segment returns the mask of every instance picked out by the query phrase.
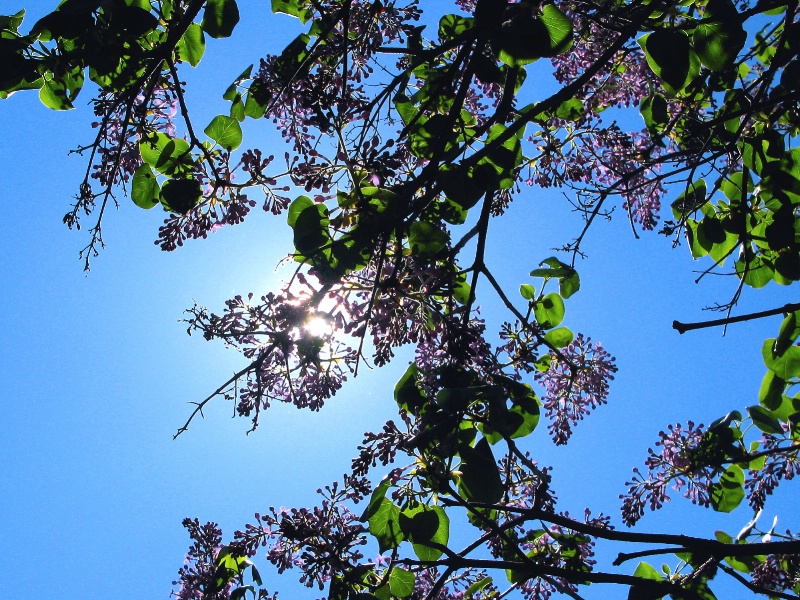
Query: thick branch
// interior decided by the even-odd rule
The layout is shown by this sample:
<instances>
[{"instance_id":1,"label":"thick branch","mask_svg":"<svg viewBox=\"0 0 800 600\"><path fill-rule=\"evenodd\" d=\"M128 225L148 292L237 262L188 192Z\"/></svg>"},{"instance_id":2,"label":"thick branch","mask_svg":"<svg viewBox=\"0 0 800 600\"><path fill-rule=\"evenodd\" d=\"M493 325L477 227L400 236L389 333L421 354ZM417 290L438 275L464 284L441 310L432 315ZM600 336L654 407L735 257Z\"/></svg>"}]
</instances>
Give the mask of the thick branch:
<instances>
[{"instance_id":1,"label":"thick branch","mask_svg":"<svg viewBox=\"0 0 800 600\"><path fill-rule=\"evenodd\" d=\"M572 583L582 584L593 583L608 583L649 589L664 594L671 594L676 598L691 600L701 600L701 596L694 590L685 588L675 582L650 580L630 575L601 572L583 571L532 563L506 560L476 559L459 557L441 560L434 563L407 559L398 561L404 564L429 567L434 566L441 566L458 569L476 568L483 569L506 569L514 571L531 578L536 577L549 576L561 578Z\"/></svg>"},{"instance_id":2,"label":"thick branch","mask_svg":"<svg viewBox=\"0 0 800 600\"><path fill-rule=\"evenodd\" d=\"M752 320L780 314L794 312L800 310L800 303L790 303L778 308L731 317L706 321L691 323L683 323L675 320L671 326L681 334L687 331L713 327Z\"/></svg>"}]
</instances>

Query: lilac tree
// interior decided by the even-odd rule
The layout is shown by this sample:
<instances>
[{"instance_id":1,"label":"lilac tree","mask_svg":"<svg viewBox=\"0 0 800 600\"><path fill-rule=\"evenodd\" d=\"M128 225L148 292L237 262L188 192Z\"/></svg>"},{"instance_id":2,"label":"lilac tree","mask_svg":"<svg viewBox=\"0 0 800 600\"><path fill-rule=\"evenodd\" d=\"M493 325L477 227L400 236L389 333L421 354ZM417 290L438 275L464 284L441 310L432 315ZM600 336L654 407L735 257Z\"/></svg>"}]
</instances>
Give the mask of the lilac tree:
<instances>
[{"instance_id":1,"label":"lilac tree","mask_svg":"<svg viewBox=\"0 0 800 600\"><path fill-rule=\"evenodd\" d=\"M745 500L758 512L777 485L795 476L800 419L794 387L800 376L800 304L777 307L755 314L733 315L742 291L800 280L800 152L797 148L800 29L797 0L575 1L458 0L452 7L408 1L272 0L272 10L296 18L303 30L279 55L259 57L224 92L230 112L215 116L202 130L191 118L180 74L202 60L206 37L227 38L240 20L236 0L64 0L56 10L21 32L24 13L0 17L1 95L36 89L43 104L57 110L70 109L87 76L96 85L94 141L77 149L87 158L87 171L64 222L72 229L90 219L85 267L103 245L102 220L121 192L145 210L160 206L168 213L155 242L167 252L244 219L256 206L286 220L293 233L293 272L281 288L263 296L234 297L216 312L197 305L188 310L189 329L241 351L245 365L198 404L178 433L182 434L210 401L228 399L256 430L263 411L278 401L317 411L366 365L384 366L401 346L414 346L414 359L393 390L398 417L365 436L343 481L321 488L319 505L263 512L226 540L216 524L185 520L193 544L173 590L178 599L276 598L263 583L256 564L265 560L333 599L575 597L590 583L629 586L629 598L713 598L717 578L728 577L751 593L790 599L800 593L800 541L792 533L760 530L756 518L735 536L719 532L717 539L617 530L603 514L575 517L559 511L549 472L524 445L543 415L554 444L567 444L576 425L607 400L617 365L603 345L563 326L566 301L581 289L578 271L586 231L618 205L635 232L652 229L685 242L695 258L708 257L708 272L731 273L740 284L718 320L674 326L680 332L785 313L780 331L763 345L766 372L757 403L731 412L708 426L669 425L621 495L622 522L630 527L676 491L698 504L728 513ZM559 256L532 258L532 281L513 291L502 288L485 253L488 230L529 186L562 187L585 222L581 231L567 233ZM597 564L593 550L602 542L645 544L647 549L620 553L614 565L655 555L674 554L680 567L660 573L645 561L624 575ZM243 123L264 118L288 143L284 161L244 144ZM526 82L549 71L560 85L553 95L526 103ZM478 297L502 305L508 317L498 332L489 331L477 308ZM473 529L471 543L457 548L450 542L450 517L465 514ZM607 114L640 114L644 127L629 131Z\"/></svg>"}]
</instances>

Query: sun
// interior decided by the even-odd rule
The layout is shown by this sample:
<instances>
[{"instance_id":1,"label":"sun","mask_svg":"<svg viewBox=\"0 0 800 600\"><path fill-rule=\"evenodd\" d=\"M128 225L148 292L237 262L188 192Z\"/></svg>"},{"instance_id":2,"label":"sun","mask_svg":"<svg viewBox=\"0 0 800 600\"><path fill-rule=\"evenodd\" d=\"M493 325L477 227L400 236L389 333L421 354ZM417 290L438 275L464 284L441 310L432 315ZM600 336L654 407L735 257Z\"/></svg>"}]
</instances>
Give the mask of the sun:
<instances>
[{"instance_id":1,"label":"sun","mask_svg":"<svg viewBox=\"0 0 800 600\"><path fill-rule=\"evenodd\" d=\"M323 316L313 315L308 318L304 326L304 330L313 337L326 337L331 335L333 331L333 325L331 321Z\"/></svg>"}]
</instances>

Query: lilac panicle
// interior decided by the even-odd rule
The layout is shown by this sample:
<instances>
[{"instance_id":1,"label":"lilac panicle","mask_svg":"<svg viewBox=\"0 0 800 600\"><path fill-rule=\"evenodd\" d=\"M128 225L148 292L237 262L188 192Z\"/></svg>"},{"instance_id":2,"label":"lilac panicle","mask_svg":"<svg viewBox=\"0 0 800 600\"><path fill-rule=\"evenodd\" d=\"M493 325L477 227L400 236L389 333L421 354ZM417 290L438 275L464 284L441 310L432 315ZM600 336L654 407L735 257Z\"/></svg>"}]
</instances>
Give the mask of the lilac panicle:
<instances>
[{"instance_id":1,"label":"lilac panicle","mask_svg":"<svg viewBox=\"0 0 800 600\"><path fill-rule=\"evenodd\" d=\"M596 407L607 402L609 390L609 381L614 379L613 375L617 370L613 357L598 343L592 344L590 338L585 338L579 333L568 346L561 350L560 357L554 352L551 353L552 361L547 371L536 373L535 377L544 388L543 404L546 410L546 415L553 420L548 427L555 443L559 445L567 443L573 427Z\"/></svg>"},{"instance_id":2,"label":"lilac panicle","mask_svg":"<svg viewBox=\"0 0 800 600\"><path fill-rule=\"evenodd\" d=\"M637 467L633 469L634 475L630 481L625 483L629 487L627 493L620 496L623 501L622 516L626 525L632 526L644 515L645 505L654 510L662 507L664 502L671 501L667 490L670 485L694 503L703 506L709 506L710 500L709 487L718 471L718 467L711 466L695 465L690 457L700 444L704 433L703 424L696 426L690 420L685 428L680 424L668 426L668 432L659 432L660 438L655 445L660 451L648 449L649 455L645 462L647 469L646 478Z\"/></svg>"}]
</instances>

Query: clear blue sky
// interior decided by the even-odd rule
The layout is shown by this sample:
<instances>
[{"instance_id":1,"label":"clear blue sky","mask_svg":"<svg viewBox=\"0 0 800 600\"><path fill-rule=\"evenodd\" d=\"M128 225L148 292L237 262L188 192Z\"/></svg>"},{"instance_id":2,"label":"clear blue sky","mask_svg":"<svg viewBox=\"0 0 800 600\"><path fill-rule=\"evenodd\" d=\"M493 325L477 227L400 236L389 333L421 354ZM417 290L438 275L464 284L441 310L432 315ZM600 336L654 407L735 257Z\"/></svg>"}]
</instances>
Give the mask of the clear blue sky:
<instances>
[{"instance_id":1,"label":"clear blue sky","mask_svg":"<svg viewBox=\"0 0 800 600\"><path fill-rule=\"evenodd\" d=\"M76 253L88 241L84 232L70 232L60 223L86 167L82 159L66 152L93 136L88 87L70 114L55 113L41 106L34 94L19 94L0 104L4 213L0 299L0 424L0 566L0 598L34 597L55 600L166 598L189 543L180 522L186 515L219 522L228 534L267 507L313 502L315 489L340 477L348 468L362 433L393 417L392 387L409 358L401 354L389 368L364 373L317 415L281 405L271 408L257 433L245 437L248 421L230 419L231 406L218 402L176 442L171 437L198 401L243 364L240 355L186 334L181 312L195 300L216 309L231 295L273 290L281 279L274 266L291 248L285 219L257 213L245 223L166 254L152 244L164 212L140 210L124 198L103 226L108 246L85 277ZM733 409L755 404L764 367L759 354L763 339L776 333L780 318L732 326L724 339L717 329L679 335L670 328L673 318L687 321L711 318L701 307L729 299L735 282L718 277L694 285L695 271L708 265L692 261L685 246L672 251L669 240L651 233L634 241L625 218L598 224L586 243L589 259L579 265L583 290L568 301L566 325L604 343L620 366L609 403L578 427L570 446L555 448L547 439L544 424L528 443L537 461L555 465L554 484L562 509L579 515L586 505L617 518L625 481L667 424L690 419L706 423ZM488 260L509 290L529 281L528 272L578 231L579 223L559 193L526 188L490 234ZM269 15L266 2L241 1L242 21L232 40L210 42L198 73L186 74L198 124L227 109L220 94L243 68L269 51L278 51L301 30L296 20ZM746 506L725 517L678 500L661 512L645 516L638 528L711 535L716 527L735 533L751 516ZM796 488L789 482L766 508L763 525L779 512L781 527L796 526ZM745 296L739 311L766 309L796 299L789 290L774 286ZM279 156L285 149L261 120L247 132L244 147L260 146ZM286 598L317 598L318 592L299 589L292 573L266 584ZM491 295L482 299L482 313L495 327L503 317ZM625 597L626 591L603 589L595 597ZM49 3L35 3L39 15Z\"/></svg>"}]
</instances>

